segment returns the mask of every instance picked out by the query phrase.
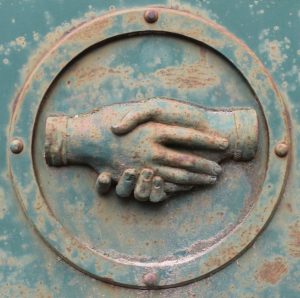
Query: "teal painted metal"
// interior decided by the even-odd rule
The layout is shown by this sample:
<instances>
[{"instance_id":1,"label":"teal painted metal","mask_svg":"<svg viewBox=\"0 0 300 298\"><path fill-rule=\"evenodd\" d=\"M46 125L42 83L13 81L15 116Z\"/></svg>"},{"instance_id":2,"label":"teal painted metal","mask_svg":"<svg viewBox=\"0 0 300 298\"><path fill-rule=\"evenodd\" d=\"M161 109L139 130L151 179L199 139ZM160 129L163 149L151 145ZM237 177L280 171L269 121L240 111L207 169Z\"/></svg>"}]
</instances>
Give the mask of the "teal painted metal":
<instances>
[{"instance_id":1,"label":"teal painted metal","mask_svg":"<svg viewBox=\"0 0 300 298\"><path fill-rule=\"evenodd\" d=\"M108 10L121 9L147 5L142 1L127 4L109 1L89 4L77 0L71 7L65 0L49 3L23 2L25 12L40 15L40 10L45 11L44 18L36 17L34 22L19 25L21 8L12 10L18 1L7 4L0 2L3 19L8 18L12 28L3 32L1 51L3 66L1 70L4 108L1 112L1 149L4 156L0 198L3 208L0 214L1 231L1 291L4 297L27 296L79 297L194 296L218 297L222 296L299 297L298 279L300 250L299 245L299 204L296 194L299 187L298 178L297 126L299 121L297 98L299 94L298 81L299 42L296 35L299 17L295 11L300 10L298 1L290 1L288 6L281 1L266 3L255 1L249 4L244 1L227 1L223 3L160 3L167 6L178 5L177 9L189 10L217 21L244 41L264 63L280 88L291 120L291 125L267 74L257 62L248 64L256 57L232 38L238 52L226 44L232 37L225 32L225 38L212 30L208 35L192 30L199 24L190 27L192 38L210 36L210 40L201 40L223 53L244 75L252 87L243 82L237 70L217 54L204 46L172 36L138 36L101 45L79 59L62 73L52 86L38 118L33 147L35 171L45 196L53 211L67 229L93 246L130 253L133 246L138 255L148 255L157 258L174 250L178 252L204 235L208 239L233 222L238 223L241 210L248 211L255 205L261 213L259 219L250 219L250 225L256 224L261 229L281 196L281 201L270 224L253 245L241 257L213 275L191 284L173 289L150 290L144 291L114 286L81 273L59 257L39 238L22 211L16 196L20 197L28 217L32 219L37 229L44 229L43 235L57 249L60 244L70 260L81 258L65 250L65 236L59 242L48 230L59 226L44 225L48 215L38 216L44 210L43 202L27 195L35 191L34 178L30 178L31 156L30 136L41 97L38 92L48 88L51 81L76 52L80 52L84 45L80 40L88 40L91 36L84 34L64 52L56 48L57 58L41 66L45 70L38 73L29 89L25 88L32 95L22 102L13 101L23 96L19 91L31 69L35 68L38 59L52 47L66 31ZM204 225L195 224L187 209L194 211L197 193L187 200L174 199L175 204L159 211L149 207L143 216L134 218L133 214L144 207L130 203L126 208L126 218L120 219L122 212L119 200L109 200L94 204L95 193L91 193L96 176L81 168L49 172L41 154L45 119L52 112L66 112L70 114L91 109L96 102L103 104L106 98L118 102L134 98L141 99L146 96L167 96L175 98L185 98L208 107L213 107L222 100L222 106L244 106L255 108L259 115L260 126L259 147L259 158L253 165L251 178L246 175L247 170L235 172L232 166L225 167L225 177L238 180L241 186L226 192L229 181L223 181L215 198L207 191L213 202L204 201L202 214ZM198 70L188 68L198 62L199 49L221 79L221 85L209 69L196 83L193 76L184 76ZM251 190L264 179L265 172L270 182L266 182L266 199L270 199L270 205L260 206L251 195ZM107 24L107 36L113 36L118 29L140 31L141 22L137 24L128 18L126 22L116 19L115 25ZM139 285L142 277L152 285L154 277L145 272L129 274L120 272L119 284L129 278L131 285ZM163 16L157 23L145 26L160 26L173 32L184 31L184 24ZM92 70L94 61L100 61L101 76L108 78L96 86L91 73L86 74L80 65ZM223 258L211 260L211 271L237 254L233 249L220 254ZM12 154L8 145L15 136L25 143L23 151L17 155ZM246 247L259 231L252 227L252 234L232 239L233 243ZM288 143L288 157L276 158L278 141ZM127 234L128 242L114 239L109 244L102 240L117 236L121 226ZM160 278L159 285L181 282L180 277L165 275ZM285 177L285 165L291 156L290 173L286 188L281 192ZM94 264L78 260L81 268L88 266L88 272L99 270ZM159 251L153 251L151 242L156 240L158 234L166 242L155 246ZM188 220L179 222L167 216L169 211ZM199 276L199 269L188 268L186 274ZM240 196L251 198L248 206L243 206ZM13 185L8 170L8 157L12 166ZM71 22L51 30L46 25L57 26L66 20ZM134 66L134 72L126 77L126 68ZM37 39L43 40L35 57ZM109 75L106 69L116 69L119 73ZM158 217L166 218L166 222L157 224ZM147 87L147 77L156 88ZM290 143L286 126L291 130L292 138ZM19 145L14 143L11 148L18 151ZM262 105L257 104L252 88ZM14 119L10 128L8 123L13 114ZM266 153L272 159L266 164ZM55 32L42 39L48 31ZM181 77L176 72L176 67L181 70ZM176 242L170 235L178 235ZM267 125L270 138L265 134ZM261 110L267 120L265 125ZM112 11L110 17L119 14ZM111 218L104 217L107 211ZM168 78L162 70L168 71ZM137 233L137 219L140 227ZM25 66L21 73L16 72ZM157 63L159 57L164 60ZM289 22L284 22L285 15ZM86 200L78 200L78 196Z\"/></svg>"}]
</instances>

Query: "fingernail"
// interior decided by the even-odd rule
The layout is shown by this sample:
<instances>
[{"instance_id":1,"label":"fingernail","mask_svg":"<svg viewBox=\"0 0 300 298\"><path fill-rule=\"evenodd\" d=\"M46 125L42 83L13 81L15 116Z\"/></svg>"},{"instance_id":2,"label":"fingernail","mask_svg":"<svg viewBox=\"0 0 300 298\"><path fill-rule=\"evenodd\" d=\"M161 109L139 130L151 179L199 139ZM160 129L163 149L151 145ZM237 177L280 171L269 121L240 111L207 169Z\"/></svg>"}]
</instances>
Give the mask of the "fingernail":
<instances>
[{"instance_id":1,"label":"fingernail","mask_svg":"<svg viewBox=\"0 0 300 298\"><path fill-rule=\"evenodd\" d=\"M214 184L216 182L217 178L218 177L212 176L209 178L209 183L212 184Z\"/></svg>"},{"instance_id":2,"label":"fingernail","mask_svg":"<svg viewBox=\"0 0 300 298\"><path fill-rule=\"evenodd\" d=\"M215 165L213 169L214 173L218 175L222 173L222 169L220 165L219 167L218 163L217 165Z\"/></svg>"},{"instance_id":3,"label":"fingernail","mask_svg":"<svg viewBox=\"0 0 300 298\"><path fill-rule=\"evenodd\" d=\"M104 172L98 176L98 177L96 181L96 188L99 193L99 194L103 194L107 193L110 189L111 185L111 177L110 173Z\"/></svg>"},{"instance_id":4,"label":"fingernail","mask_svg":"<svg viewBox=\"0 0 300 298\"><path fill-rule=\"evenodd\" d=\"M134 169L128 169L126 170L125 170L118 182L116 186L116 194L120 197L125 198L130 196L133 190L135 185L136 177L137 176Z\"/></svg>"},{"instance_id":5,"label":"fingernail","mask_svg":"<svg viewBox=\"0 0 300 298\"><path fill-rule=\"evenodd\" d=\"M116 134L122 133L122 129L121 129L120 125L116 124L117 125L113 125L112 124L111 129L113 133L118 133Z\"/></svg>"},{"instance_id":6,"label":"fingernail","mask_svg":"<svg viewBox=\"0 0 300 298\"><path fill-rule=\"evenodd\" d=\"M157 176L153 178L153 186L156 188L160 188L162 185L162 181L163 183L162 179L163 178L161 178Z\"/></svg>"},{"instance_id":7,"label":"fingernail","mask_svg":"<svg viewBox=\"0 0 300 298\"><path fill-rule=\"evenodd\" d=\"M220 149L224 150L228 148L229 143L228 140L225 139L219 143L221 144L219 145Z\"/></svg>"},{"instance_id":8,"label":"fingernail","mask_svg":"<svg viewBox=\"0 0 300 298\"><path fill-rule=\"evenodd\" d=\"M145 180L147 180L151 179L154 173L153 172L151 169L144 169L141 173L141 174Z\"/></svg>"},{"instance_id":9,"label":"fingernail","mask_svg":"<svg viewBox=\"0 0 300 298\"><path fill-rule=\"evenodd\" d=\"M156 203L160 202L166 199L167 197L167 196L164 190L164 183L163 179L159 176L155 176L152 181L152 188L149 199L151 202Z\"/></svg>"},{"instance_id":10,"label":"fingernail","mask_svg":"<svg viewBox=\"0 0 300 298\"><path fill-rule=\"evenodd\" d=\"M127 169L124 173L125 178L127 181L131 181L135 179L137 174L135 169Z\"/></svg>"}]
</instances>

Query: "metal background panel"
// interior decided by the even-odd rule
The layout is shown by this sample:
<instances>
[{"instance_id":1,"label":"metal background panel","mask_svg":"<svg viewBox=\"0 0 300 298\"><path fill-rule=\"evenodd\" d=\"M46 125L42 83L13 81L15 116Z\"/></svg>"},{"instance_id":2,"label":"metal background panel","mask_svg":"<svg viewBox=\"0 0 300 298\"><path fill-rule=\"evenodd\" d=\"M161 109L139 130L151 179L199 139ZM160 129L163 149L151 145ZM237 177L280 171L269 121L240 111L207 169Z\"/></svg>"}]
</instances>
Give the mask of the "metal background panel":
<instances>
[{"instance_id":1,"label":"metal background panel","mask_svg":"<svg viewBox=\"0 0 300 298\"><path fill-rule=\"evenodd\" d=\"M0 112L1 141L0 212L0 296L6 297L167 297L299 297L300 263L300 205L298 197L299 187L299 154L297 150L297 143L299 131L299 77L300 41L298 32L300 13L300 4L298 0L282 1L222 1L168 1L159 3L147 1L58 1L0 1L1 26L0 63L1 98L2 108ZM273 77L282 94L291 118L292 143L289 153L292 157L289 177L280 203L271 221L265 230L245 253L225 268L206 278L188 285L171 289L157 290L138 290L119 287L94 279L70 266L58 257L43 241L25 216L18 200L10 178L7 162L10 153L8 135L9 119L14 109L15 99L29 71L28 65L34 66L38 58L69 29L81 23L104 13L120 9L146 6L151 4L160 5L188 11L211 19L225 27L248 45L262 61ZM159 36L155 42L160 42Z\"/></svg>"}]
</instances>

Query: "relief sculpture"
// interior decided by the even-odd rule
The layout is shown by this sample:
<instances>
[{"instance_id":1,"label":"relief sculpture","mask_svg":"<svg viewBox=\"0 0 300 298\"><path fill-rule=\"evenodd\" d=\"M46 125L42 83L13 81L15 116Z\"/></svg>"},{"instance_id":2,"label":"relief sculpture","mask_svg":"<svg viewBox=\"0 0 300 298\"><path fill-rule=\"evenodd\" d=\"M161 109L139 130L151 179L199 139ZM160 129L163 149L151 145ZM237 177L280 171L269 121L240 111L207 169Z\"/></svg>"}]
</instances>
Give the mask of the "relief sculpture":
<instances>
[{"instance_id":1,"label":"relief sculpture","mask_svg":"<svg viewBox=\"0 0 300 298\"><path fill-rule=\"evenodd\" d=\"M195 187L214 184L222 172L221 164L230 158L236 161L248 161L254 158L256 152L258 139L258 122L255 110L249 108L229 109L208 109L181 101L164 98L154 98L143 101L115 104L94 110L89 113L71 116L63 115L48 117L46 123L45 157L49 166L85 165L91 167L99 174L96 184L99 193L104 194L114 187L117 195L121 197L130 197L133 193L135 200L144 201L159 202L181 191L188 191Z\"/></svg>"}]
</instances>

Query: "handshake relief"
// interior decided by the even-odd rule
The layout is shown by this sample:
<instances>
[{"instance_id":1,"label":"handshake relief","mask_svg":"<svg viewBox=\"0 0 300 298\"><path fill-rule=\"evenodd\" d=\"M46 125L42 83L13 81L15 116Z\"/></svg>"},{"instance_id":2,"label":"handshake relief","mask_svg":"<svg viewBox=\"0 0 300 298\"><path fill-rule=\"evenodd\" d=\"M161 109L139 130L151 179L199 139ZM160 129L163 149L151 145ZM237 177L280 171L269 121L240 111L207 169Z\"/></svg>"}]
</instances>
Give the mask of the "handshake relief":
<instances>
[{"instance_id":1,"label":"handshake relief","mask_svg":"<svg viewBox=\"0 0 300 298\"><path fill-rule=\"evenodd\" d=\"M71 116L52 116L47 118L45 136L45 152L46 162L51 166L86 165L92 168L99 174L96 184L99 193L104 194L114 187L117 195L121 197L130 197L133 193L135 200L144 201L159 202L179 192L188 191L197 186L215 184L222 171L220 163L230 159L237 161L249 161L255 157L258 140L258 122L255 110L248 108L211 110L187 103L175 100L163 98L154 98L144 101L123 103L106 106L86 114Z\"/></svg>"}]
</instances>

